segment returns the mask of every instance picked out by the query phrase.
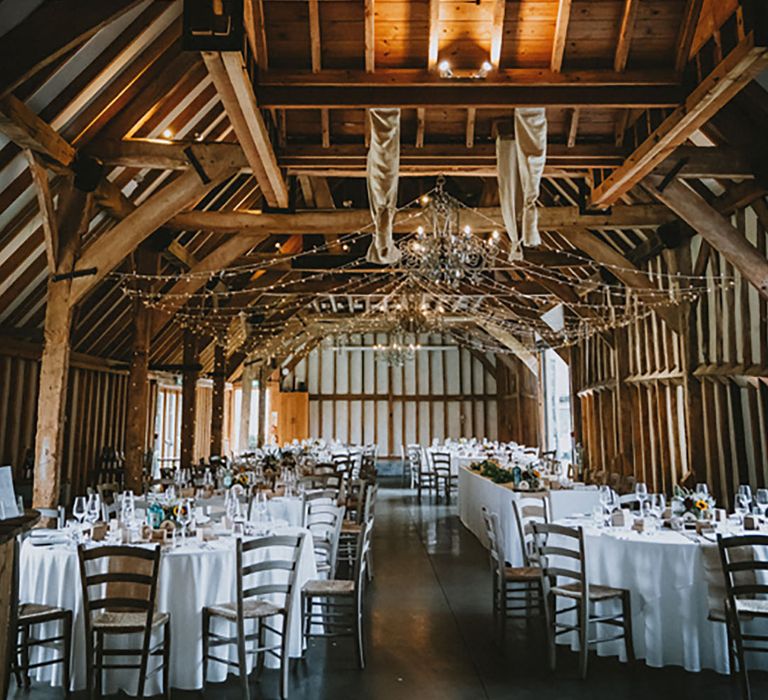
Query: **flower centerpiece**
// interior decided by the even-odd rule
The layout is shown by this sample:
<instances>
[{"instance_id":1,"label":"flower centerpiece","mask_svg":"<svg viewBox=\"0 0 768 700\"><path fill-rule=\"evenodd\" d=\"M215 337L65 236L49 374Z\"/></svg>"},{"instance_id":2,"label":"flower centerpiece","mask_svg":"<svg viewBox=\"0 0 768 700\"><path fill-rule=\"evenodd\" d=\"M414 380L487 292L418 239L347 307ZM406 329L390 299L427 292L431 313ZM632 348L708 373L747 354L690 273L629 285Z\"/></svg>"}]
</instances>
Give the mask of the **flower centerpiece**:
<instances>
[{"instance_id":1,"label":"flower centerpiece","mask_svg":"<svg viewBox=\"0 0 768 700\"><path fill-rule=\"evenodd\" d=\"M496 483L510 483L514 481L514 476L511 470L501 467L498 462L492 459L486 459L481 461L472 463L469 468Z\"/></svg>"},{"instance_id":2,"label":"flower centerpiece","mask_svg":"<svg viewBox=\"0 0 768 700\"><path fill-rule=\"evenodd\" d=\"M676 509L681 516L685 519L705 519L710 517L716 504L715 498L708 494L702 494L680 486L676 486L674 490L674 500L679 504Z\"/></svg>"},{"instance_id":3,"label":"flower centerpiece","mask_svg":"<svg viewBox=\"0 0 768 700\"><path fill-rule=\"evenodd\" d=\"M496 483L502 484L513 483L516 488L522 490L538 490L540 487L540 473L531 466L524 468L517 466L510 469L501 466L496 460L490 459L486 459L481 461L472 463L469 468Z\"/></svg>"}]
</instances>

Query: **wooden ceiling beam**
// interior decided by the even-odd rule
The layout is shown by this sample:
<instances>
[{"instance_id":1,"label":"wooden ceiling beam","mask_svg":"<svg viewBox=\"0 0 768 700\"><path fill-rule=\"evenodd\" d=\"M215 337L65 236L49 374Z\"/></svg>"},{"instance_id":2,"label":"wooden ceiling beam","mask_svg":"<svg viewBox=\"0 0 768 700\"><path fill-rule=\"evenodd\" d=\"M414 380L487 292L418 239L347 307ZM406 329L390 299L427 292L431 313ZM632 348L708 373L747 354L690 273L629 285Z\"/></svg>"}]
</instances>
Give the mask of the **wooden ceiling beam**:
<instances>
[{"instance_id":1,"label":"wooden ceiling beam","mask_svg":"<svg viewBox=\"0 0 768 700\"><path fill-rule=\"evenodd\" d=\"M58 237L56 213L49 184L47 170L37 154L27 149L25 154L35 187L37 200L41 218L48 268L51 273L57 269L58 253Z\"/></svg>"},{"instance_id":2,"label":"wooden ceiling beam","mask_svg":"<svg viewBox=\"0 0 768 700\"><path fill-rule=\"evenodd\" d=\"M567 138L566 144L568 148L573 148L576 144L576 139L577 139L580 116L580 108L574 108L569 111Z\"/></svg>"},{"instance_id":3,"label":"wooden ceiling beam","mask_svg":"<svg viewBox=\"0 0 768 700\"><path fill-rule=\"evenodd\" d=\"M489 61L494 71L499 69L500 60L503 38L506 4L506 0L495 0L493 7Z\"/></svg>"},{"instance_id":4,"label":"wooden ceiling beam","mask_svg":"<svg viewBox=\"0 0 768 700\"><path fill-rule=\"evenodd\" d=\"M288 191L281 172L270 140L268 131L255 96L252 85L244 64L242 54L238 52L203 52L203 58L235 132L265 198L270 206L284 208L288 207Z\"/></svg>"},{"instance_id":5,"label":"wooden ceiling beam","mask_svg":"<svg viewBox=\"0 0 768 700\"><path fill-rule=\"evenodd\" d=\"M573 229L563 234L566 239L580 250L597 262L606 266L607 270L631 289L658 294L659 299L650 299L655 302L654 311L673 330L680 335L683 330L681 315L672 306L659 306L658 302L666 294L665 290L660 289L651 282L647 274L643 273L631 262L610 245L606 243L586 229Z\"/></svg>"},{"instance_id":6,"label":"wooden ceiling beam","mask_svg":"<svg viewBox=\"0 0 768 700\"><path fill-rule=\"evenodd\" d=\"M364 36L365 58L365 71L368 73L373 73L375 69L375 0L365 0L364 9Z\"/></svg>"},{"instance_id":7,"label":"wooden ceiling beam","mask_svg":"<svg viewBox=\"0 0 768 700\"><path fill-rule=\"evenodd\" d=\"M381 83L362 85L350 81L343 85L259 85L259 102L265 108L310 109L336 108L343 109L389 107L412 108L431 107L465 107L468 103L478 108L504 108L542 106L550 107L620 108L674 107L681 103L684 94L678 85L608 84L591 85L574 83L568 84L530 85L521 83L478 81L447 80L441 83L418 84L410 83L396 85Z\"/></svg>"},{"instance_id":8,"label":"wooden ceiling beam","mask_svg":"<svg viewBox=\"0 0 768 700\"><path fill-rule=\"evenodd\" d=\"M440 0L429 0L428 40L428 48L427 67L430 72L435 72L438 62L440 19Z\"/></svg>"},{"instance_id":9,"label":"wooden ceiling beam","mask_svg":"<svg viewBox=\"0 0 768 700\"><path fill-rule=\"evenodd\" d=\"M621 72L625 70L627 63L631 46L639 4L639 0L624 0L624 4L614 59L614 71Z\"/></svg>"},{"instance_id":10,"label":"wooden ceiling beam","mask_svg":"<svg viewBox=\"0 0 768 700\"><path fill-rule=\"evenodd\" d=\"M205 182L195 170L183 173L175 180L155 193L123 219L93 242L80 257L76 272L94 270L93 274L74 278L72 285L73 303L77 303L142 242L178 212L193 206L206 194L232 174L232 170L225 168L205 172Z\"/></svg>"},{"instance_id":11,"label":"wooden ceiling beam","mask_svg":"<svg viewBox=\"0 0 768 700\"><path fill-rule=\"evenodd\" d=\"M715 114L768 65L768 27L763 26L768 19L759 13L754 16L757 26L747 27L736 23L743 35L733 47L698 84L679 107L659 122L653 113L641 115L640 119L659 125L640 142L625 163L593 189L590 203L597 208L610 206L637 185ZM702 56L701 65L708 65L708 56ZM709 51L706 44L700 51ZM691 63L697 64L698 54Z\"/></svg>"},{"instance_id":12,"label":"wooden ceiling beam","mask_svg":"<svg viewBox=\"0 0 768 700\"><path fill-rule=\"evenodd\" d=\"M702 238L723 255L758 291L762 296L768 298L768 260L721 214L702 197L680 181L674 180L666 184L660 175L651 175L646 178L645 184L648 191L665 204L690 226L701 234Z\"/></svg>"},{"instance_id":13,"label":"wooden ceiling beam","mask_svg":"<svg viewBox=\"0 0 768 700\"><path fill-rule=\"evenodd\" d=\"M371 73L358 69L324 69L319 72L309 70L277 69L259 72L257 85L261 99L261 89L275 88L366 87L375 88L457 86L470 95L476 90L491 87L518 86L547 88L552 87L602 87L629 87L674 88L681 91L681 78L679 74L668 69L650 68L618 72L607 69L595 69L569 70L561 72L540 68L501 68L482 78L473 77L475 71L464 72L455 68L456 77L449 79L443 78L428 69L410 68L381 68Z\"/></svg>"},{"instance_id":14,"label":"wooden ceiling beam","mask_svg":"<svg viewBox=\"0 0 768 700\"><path fill-rule=\"evenodd\" d=\"M691 50L704 3L704 0L686 0L686 4L678 38L677 39L676 47L675 70L679 72L683 71L688 63L690 56Z\"/></svg>"},{"instance_id":15,"label":"wooden ceiling beam","mask_svg":"<svg viewBox=\"0 0 768 700\"><path fill-rule=\"evenodd\" d=\"M554 34L553 39L553 45L550 66L551 70L555 72L561 72L565 50L572 0L559 0Z\"/></svg>"},{"instance_id":16,"label":"wooden ceiling beam","mask_svg":"<svg viewBox=\"0 0 768 700\"><path fill-rule=\"evenodd\" d=\"M247 210L219 211L187 211L176 215L167 222L167 226L177 230L202 230L223 233L234 233L246 243L267 233L304 235L330 233L353 233L371 229L370 212L366 209L342 209L333 211L305 211L293 213L272 213ZM675 216L663 205L617 205L612 211L599 214L581 214L576 206L539 208L539 225L542 230L559 230L577 227L595 229L650 228L674 220ZM463 211L460 225L470 225L475 232L490 232L499 227L502 220L500 207ZM420 223L429 227L428 212L409 209L396 213L393 230L397 233L412 233Z\"/></svg>"},{"instance_id":17,"label":"wooden ceiling beam","mask_svg":"<svg viewBox=\"0 0 768 700\"><path fill-rule=\"evenodd\" d=\"M89 39L100 30L127 12L142 4L143 0L58 0L54 2L44 2L20 23L4 35L0 50L0 97L7 95L46 66L50 65Z\"/></svg>"}]
</instances>

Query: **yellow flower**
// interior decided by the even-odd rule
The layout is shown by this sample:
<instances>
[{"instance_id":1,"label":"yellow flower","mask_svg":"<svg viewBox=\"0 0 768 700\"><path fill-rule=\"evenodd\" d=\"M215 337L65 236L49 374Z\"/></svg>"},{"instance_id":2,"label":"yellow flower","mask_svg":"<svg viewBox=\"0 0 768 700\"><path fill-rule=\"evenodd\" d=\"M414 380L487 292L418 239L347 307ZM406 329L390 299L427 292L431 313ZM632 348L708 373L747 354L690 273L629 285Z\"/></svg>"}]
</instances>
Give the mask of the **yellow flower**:
<instances>
[{"instance_id":1,"label":"yellow flower","mask_svg":"<svg viewBox=\"0 0 768 700\"><path fill-rule=\"evenodd\" d=\"M695 503L695 507L699 510L703 511L708 510L709 506L709 505L706 501L702 500L697 500Z\"/></svg>"}]
</instances>

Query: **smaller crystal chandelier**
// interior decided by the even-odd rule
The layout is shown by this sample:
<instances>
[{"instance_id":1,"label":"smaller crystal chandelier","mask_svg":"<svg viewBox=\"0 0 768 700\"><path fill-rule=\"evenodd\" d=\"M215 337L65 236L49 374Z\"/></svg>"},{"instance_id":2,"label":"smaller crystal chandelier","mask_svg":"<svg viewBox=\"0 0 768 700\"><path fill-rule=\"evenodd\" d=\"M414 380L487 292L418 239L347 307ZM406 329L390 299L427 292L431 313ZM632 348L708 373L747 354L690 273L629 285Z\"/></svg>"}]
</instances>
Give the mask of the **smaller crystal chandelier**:
<instances>
[{"instance_id":1,"label":"smaller crystal chandelier","mask_svg":"<svg viewBox=\"0 0 768 700\"><path fill-rule=\"evenodd\" d=\"M487 245L466 226L460 229L459 220L461 204L444 190L444 179L442 175L437 181L436 189L431 197L424 198L427 207L428 229L422 226L418 227L415 237L401 247L404 265L421 278L429 282L455 289L463 282L478 283L481 279L483 270L488 267L489 262L496 252L496 238L492 237Z\"/></svg>"},{"instance_id":2,"label":"smaller crystal chandelier","mask_svg":"<svg viewBox=\"0 0 768 700\"><path fill-rule=\"evenodd\" d=\"M423 333L428 333L438 331L442 328L443 316L443 308L440 302L419 291L411 290L405 292L388 305L387 313L392 332L396 333L417 335Z\"/></svg>"},{"instance_id":3,"label":"smaller crystal chandelier","mask_svg":"<svg viewBox=\"0 0 768 700\"><path fill-rule=\"evenodd\" d=\"M407 343L403 333L395 333L391 338L389 344L385 345L381 344L374 345L375 358L379 361L385 363L393 367L402 367L408 362L413 361L416 352L421 346L417 343Z\"/></svg>"}]
</instances>

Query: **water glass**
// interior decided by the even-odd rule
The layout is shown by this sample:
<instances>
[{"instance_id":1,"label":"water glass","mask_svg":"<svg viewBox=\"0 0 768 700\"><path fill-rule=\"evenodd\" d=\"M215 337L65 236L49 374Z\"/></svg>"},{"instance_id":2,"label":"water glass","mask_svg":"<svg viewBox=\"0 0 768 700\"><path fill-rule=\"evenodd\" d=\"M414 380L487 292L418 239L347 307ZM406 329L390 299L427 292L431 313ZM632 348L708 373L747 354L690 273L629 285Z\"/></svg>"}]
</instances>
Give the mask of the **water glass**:
<instances>
[{"instance_id":1,"label":"water glass","mask_svg":"<svg viewBox=\"0 0 768 700\"><path fill-rule=\"evenodd\" d=\"M708 485L705 483L697 483L695 489L694 493L696 497L700 499L708 497L709 493L708 489Z\"/></svg>"},{"instance_id":2,"label":"water glass","mask_svg":"<svg viewBox=\"0 0 768 700\"><path fill-rule=\"evenodd\" d=\"M89 495L86 508L86 521L92 525L98 521L101 516L101 500L98 493L94 493Z\"/></svg>"},{"instance_id":3,"label":"water glass","mask_svg":"<svg viewBox=\"0 0 768 700\"><path fill-rule=\"evenodd\" d=\"M761 517L765 518L766 512L768 509L768 489L762 488L756 491L755 498L755 505L759 509Z\"/></svg>"},{"instance_id":4,"label":"water glass","mask_svg":"<svg viewBox=\"0 0 768 700\"><path fill-rule=\"evenodd\" d=\"M191 499L183 498L179 504L178 510L177 519L182 529L182 543L186 542L187 530L188 526L192 519L192 504L190 500Z\"/></svg>"},{"instance_id":5,"label":"water glass","mask_svg":"<svg viewBox=\"0 0 768 700\"><path fill-rule=\"evenodd\" d=\"M746 507L746 512L749 513L752 500L752 493L750 485L739 485L737 493L737 501L742 507Z\"/></svg>"}]
</instances>

